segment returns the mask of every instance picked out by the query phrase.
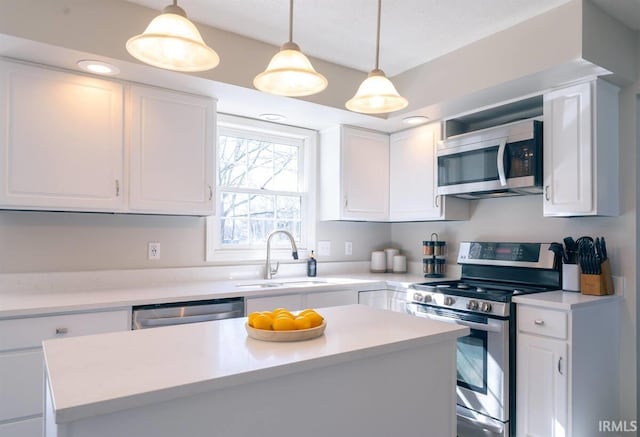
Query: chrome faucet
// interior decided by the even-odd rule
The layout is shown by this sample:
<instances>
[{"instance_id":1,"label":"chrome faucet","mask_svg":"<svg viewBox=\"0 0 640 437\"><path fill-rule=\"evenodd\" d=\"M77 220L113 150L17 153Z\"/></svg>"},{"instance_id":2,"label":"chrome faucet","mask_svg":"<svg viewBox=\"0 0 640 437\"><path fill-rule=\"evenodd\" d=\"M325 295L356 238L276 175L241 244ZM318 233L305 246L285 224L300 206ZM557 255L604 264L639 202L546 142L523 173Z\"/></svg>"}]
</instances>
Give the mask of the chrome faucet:
<instances>
[{"instance_id":1,"label":"chrome faucet","mask_svg":"<svg viewBox=\"0 0 640 437\"><path fill-rule=\"evenodd\" d=\"M291 244L292 250L292 256L294 260L298 259L297 247L293 236L291 233L285 230L278 229L273 231L268 235L267 240L266 268L265 279L272 279L272 276L278 272L279 262L276 263L275 269L272 269L271 264L270 249L271 239L274 235L278 233L282 233L286 235L289 239Z\"/></svg>"}]
</instances>

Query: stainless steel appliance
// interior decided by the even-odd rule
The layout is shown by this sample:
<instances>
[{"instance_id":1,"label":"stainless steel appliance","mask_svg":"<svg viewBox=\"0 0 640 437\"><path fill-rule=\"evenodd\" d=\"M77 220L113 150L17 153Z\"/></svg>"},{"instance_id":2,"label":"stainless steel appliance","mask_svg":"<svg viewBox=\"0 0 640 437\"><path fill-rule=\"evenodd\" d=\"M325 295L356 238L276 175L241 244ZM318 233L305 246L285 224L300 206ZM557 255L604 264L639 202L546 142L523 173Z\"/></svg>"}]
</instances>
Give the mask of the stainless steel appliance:
<instances>
[{"instance_id":1,"label":"stainless steel appliance","mask_svg":"<svg viewBox=\"0 0 640 437\"><path fill-rule=\"evenodd\" d=\"M438 170L438 186L437 190L439 195L453 195L465 198L475 198L525 194L542 194L542 121L526 120L455 136L440 143L437 150Z\"/></svg>"},{"instance_id":2,"label":"stainless steel appliance","mask_svg":"<svg viewBox=\"0 0 640 437\"><path fill-rule=\"evenodd\" d=\"M244 316L244 298L240 297L236 298L230 298L196 301L147 305L137 306L133 307L132 325L132 329L143 329L157 327L208 321L219 320Z\"/></svg>"},{"instance_id":3,"label":"stainless steel appliance","mask_svg":"<svg viewBox=\"0 0 640 437\"><path fill-rule=\"evenodd\" d=\"M462 265L461 279L448 281L413 284L407 295L407 310L409 314L466 326L470 328L470 334L457 340L457 395L458 437L515 436L515 370L516 312L511 301L514 295L534 293L560 289L560 272L553 269L554 255L547 243L461 242L457 262Z\"/></svg>"}]
</instances>

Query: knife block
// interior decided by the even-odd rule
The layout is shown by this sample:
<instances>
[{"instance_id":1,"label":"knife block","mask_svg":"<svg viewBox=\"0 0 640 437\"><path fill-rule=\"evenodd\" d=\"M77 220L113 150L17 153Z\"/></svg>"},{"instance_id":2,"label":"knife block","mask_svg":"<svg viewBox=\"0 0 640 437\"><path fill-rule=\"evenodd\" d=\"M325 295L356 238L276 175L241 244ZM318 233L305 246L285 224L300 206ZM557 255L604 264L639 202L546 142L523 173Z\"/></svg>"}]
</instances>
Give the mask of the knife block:
<instances>
[{"instance_id":1,"label":"knife block","mask_svg":"<svg viewBox=\"0 0 640 437\"><path fill-rule=\"evenodd\" d=\"M587 274L581 274L580 283L580 290L582 294L589 295L607 295L614 294L614 287L609 260L608 259L601 263L601 274L597 275Z\"/></svg>"}]
</instances>

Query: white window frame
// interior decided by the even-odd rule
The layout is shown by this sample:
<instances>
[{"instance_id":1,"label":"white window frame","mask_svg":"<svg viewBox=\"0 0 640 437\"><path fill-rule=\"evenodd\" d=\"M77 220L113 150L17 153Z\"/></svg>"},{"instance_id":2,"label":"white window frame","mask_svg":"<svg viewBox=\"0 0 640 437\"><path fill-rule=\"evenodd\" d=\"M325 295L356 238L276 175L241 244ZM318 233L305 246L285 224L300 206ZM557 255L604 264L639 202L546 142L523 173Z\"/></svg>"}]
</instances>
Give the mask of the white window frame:
<instances>
[{"instance_id":1,"label":"white window frame","mask_svg":"<svg viewBox=\"0 0 640 437\"><path fill-rule=\"evenodd\" d=\"M304 259L315 241L316 233L316 183L317 173L316 169L317 157L317 131L225 114L218 114L217 125L224 129L255 133L257 138L288 138L301 144L300 165L301 175L300 181L301 205L301 242L298 246L299 259ZM266 244L248 247L221 246L220 215L206 217L206 261L220 263L255 263L255 261L264 261L266 254ZM291 250L287 240L285 244L280 246L272 244L272 258L284 261L291 258ZM221 190L216 186L216 211L219 210ZM216 178L218 184L218 154L216 146L215 160ZM220 135L219 128L216 135Z\"/></svg>"}]
</instances>

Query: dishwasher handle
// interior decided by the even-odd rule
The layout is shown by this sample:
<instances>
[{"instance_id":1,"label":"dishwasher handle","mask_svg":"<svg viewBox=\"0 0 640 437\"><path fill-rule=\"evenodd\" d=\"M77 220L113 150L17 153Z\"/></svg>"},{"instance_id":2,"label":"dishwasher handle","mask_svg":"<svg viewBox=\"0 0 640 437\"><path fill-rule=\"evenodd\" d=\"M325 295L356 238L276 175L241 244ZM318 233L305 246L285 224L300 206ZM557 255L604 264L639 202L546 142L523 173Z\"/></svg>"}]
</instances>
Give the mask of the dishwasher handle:
<instances>
[{"instance_id":1,"label":"dishwasher handle","mask_svg":"<svg viewBox=\"0 0 640 437\"><path fill-rule=\"evenodd\" d=\"M227 312L205 314L189 316L165 317L143 319L139 321L140 325L146 327L155 327L175 325L218 320L242 316L243 312L239 310Z\"/></svg>"}]
</instances>

